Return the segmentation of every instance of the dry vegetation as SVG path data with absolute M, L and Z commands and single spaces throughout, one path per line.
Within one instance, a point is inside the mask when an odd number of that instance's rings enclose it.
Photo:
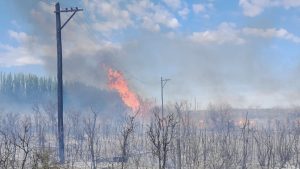
M 279 122 L 271 125 L 259 126 L 251 125 L 246 112 L 243 122 L 238 126 L 233 124 L 229 106 L 210 106 L 206 117 L 204 126 L 192 117 L 188 107 L 184 104 L 177 104 L 165 110 L 166 114 L 164 118 L 161 117 L 159 108 L 151 109 L 152 119 L 144 123 L 137 114 L 125 117 L 123 121 L 104 119 L 94 109 L 84 113 L 74 111 L 65 113 L 65 148 L 66 164 L 62 166 L 57 165 L 57 134 L 56 109 L 54 105 L 49 105 L 41 107 L 35 106 L 32 114 L 25 115 L 9 113 L 2 113 L 0 117 L 0 168 L 31 168 L 35 169 L 66 168 L 87 168 L 98 169 L 103 168 L 142 169 L 146 168 L 171 169 L 258 169 L 300 168 L 300 125 L 297 121 Z

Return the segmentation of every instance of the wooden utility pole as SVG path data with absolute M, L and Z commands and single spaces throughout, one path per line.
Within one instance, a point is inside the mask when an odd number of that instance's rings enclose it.
M 84 9 L 73 8 L 69 9 L 67 8 L 63 10 L 60 9 L 60 5 L 58 1 L 55 6 L 56 22 L 56 28 L 57 48 L 57 94 L 58 120 L 58 139 L 59 145 L 58 149 L 59 155 L 59 160 L 62 165 L 65 161 L 64 156 L 64 136 L 63 117 L 63 81 L 62 52 L 62 47 L 61 32 L 63 28 L 78 11 L 82 11 Z M 73 13 L 61 27 L 61 20 L 60 13 L 63 12 L 73 12 Z

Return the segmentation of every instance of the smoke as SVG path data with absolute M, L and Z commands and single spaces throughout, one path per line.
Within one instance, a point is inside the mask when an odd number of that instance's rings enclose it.
M 266 94 L 272 92 L 277 92 L 281 87 L 280 81 L 275 74 L 272 73 L 270 64 L 264 60 L 263 49 L 266 45 L 256 44 L 249 44 L 240 46 L 234 45 L 199 45 L 182 38 L 171 38 L 161 35 L 150 34 L 142 37 L 134 42 L 128 44 L 125 48 L 127 54 L 123 63 L 127 65 L 127 71 L 136 73 L 134 75 L 140 79 L 146 76 L 148 81 L 153 81 L 158 83 L 159 76 L 162 75 L 172 79 L 168 85 L 167 83 L 166 91 L 170 97 L 174 97 L 179 99 L 183 96 L 201 96 L 205 99 L 213 101 L 224 101 L 229 99 L 235 105 L 243 105 L 247 92 L 255 93 L 254 92 Z M 155 91 L 152 87 L 150 82 L 149 86 L 142 84 L 141 85 L 146 88 L 145 91 Z M 159 86 L 155 85 L 157 93 L 159 95 Z
M 140 28 L 133 28 L 134 33 L 123 34 L 114 32 L 97 32 L 93 26 L 100 19 L 92 15 L 92 11 L 85 11 L 75 16 L 72 20 L 63 30 L 63 54 L 64 76 L 66 80 L 77 81 L 102 88 L 107 88 L 107 77 L 104 65 L 120 70 L 129 82 L 129 86 L 136 89 L 140 96 L 159 98 L 160 92 L 160 76 L 172 79 L 165 87 L 166 101 L 187 100 L 196 97 L 198 101 L 204 104 L 211 102 L 227 102 L 238 107 L 257 105 L 268 107 L 280 104 L 285 105 L 300 103 L 299 96 L 293 93 L 299 90 L 297 77 L 298 69 L 290 68 L 288 73 L 282 68 L 274 69 L 278 63 L 273 60 L 285 54 L 267 53 L 266 49 L 274 48 L 272 40 L 267 39 L 255 38 L 242 34 L 243 30 L 239 30 L 230 24 L 225 31 L 210 37 L 210 43 L 195 42 L 184 33 L 173 34 L 162 31 L 161 33 L 148 31 Z M 21 13 L 29 17 L 32 24 L 32 35 L 34 40 L 26 41 L 25 46 L 31 49 L 36 58 L 42 59 L 45 68 L 51 75 L 55 76 L 56 68 L 55 24 L 54 7 L 41 2 L 27 3 L 23 6 L 18 0 L 15 6 L 22 6 Z M 223 39 L 217 43 L 213 43 L 214 38 L 219 38 L 224 35 Z M 37 56 L 36 49 L 43 49 Z M 120 39 L 114 40 L 117 35 L 121 35 Z M 240 40 L 235 41 L 238 35 Z M 68 16 L 64 15 L 62 21 Z
M 106 40 L 100 39 L 95 34 L 86 21 L 87 18 L 81 13 L 75 14 L 75 16 L 62 31 L 63 49 L 63 71 L 65 80 L 70 81 L 79 81 L 89 85 L 97 86 L 102 88 L 106 88 L 107 77 L 103 67 L 103 64 L 109 65 L 113 67 L 118 67 L 118 63 L 116 57 L 119 57 L 120 47 L 118 44 L 114 44 Z M 47 72 L 52 76 L 56 76 L 56 42 L 54 5 L 52 6 L 41 1 L 29 1 L 30 3 L 25 2 L 13 1 L 14 6 L 19 9 L 19 15 L 23 15 L 27 19 L 30 24 L 30 30 L 26 34 L 27 38 L 21 41 L 22 47 L 29 51 L 28 53 L 37 60 L 43 60 L 43 65 Z M 62 23 L 71 15 L 62 13 Z M 62 9 L 66 3 L 66 2 L 61 2 Z M 68 6 L 73 4 L 68 2 Z

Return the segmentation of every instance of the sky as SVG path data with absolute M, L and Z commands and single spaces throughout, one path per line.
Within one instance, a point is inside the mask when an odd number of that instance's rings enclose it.
M 63 47 L 64 79 L 74 81 L 78 81 L 101 88 L 107 88 L 107 68 L 112 68 L 123 73 L 131 88 L 141 97 L 159 100 L 160 96 L 160 76 L 172 79 L 166 84 L 164 92 L 166 102 L 173 102 L 186 100 L 192 103 L 196 102 L 201 108 L 210 103 L 228 103 L 235 107 L 263 107 L 261 108 L 299 106 L 300 102 L 300 45 L 300 0 L 157 0 L 60 0 L 61 8 L 74 7 L 84 8 L 83 12 L 78 12 L 62 31 Z M 32 73 L 43 76 L 56 76 L 56 42 L 54 4 L 58 1 L 50 0 L 0 0 L 1 13 L 0 22 L 0 72 L 19 72 Z M 71 13 L 62 13 L 62 21 L 66 20 Z

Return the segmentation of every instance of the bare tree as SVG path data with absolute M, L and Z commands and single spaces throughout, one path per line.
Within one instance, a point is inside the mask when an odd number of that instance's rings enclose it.
M 91 156 L 92 168 L 95 169 L 96 169 L 97 163 L 96 164 L 95 149 L 95 139 L 97 119 L 97 113 L 91 109 L 91 115 L 88 115 L 84 120 L 84 130 L 87 137 L 87 141 L 89 152 Z
M 228 126 L 233 127 L 232 118 L 232 107 L 228 104 L 218 104 L 216 105 L 210 104 L 207 109 L 207 115 L 208 125 L 214 129 L 219 130 L 226 130 Z
M 128 116 L 126 119 L 125 126 L 123 126 L 123 130 L 121 132 L 122 137 L 121 144 L 122 157 L 121 162 L 121 168 L 124 169 L 124 164 L 128 159 L 129 144 L 128 141 L 129 137 L 134 131 L 135 123 L 135 119 L 139 112 L 139 110 L 132 116 Z
M 3 117 L 1 125 L 1 132 L 4 137 L 5 135 L 5 139 L 7 139 L 6 144 L 8 144 L 8 145 L 4 147 L 11 149 L 9 151 L 10 155 L 8 160 L 8 164 L 7 167 L 10 168 L 16 168 L 17 166 L 17 147 L 15 143 L 17 142 L 17 135 L 18 131 L 17 127 L 19 115 L 20 114 L 11 113 L 7 114 Z
M 256 144 L 256 151 L 257 159 L 259 164 L 262 169 L 266 168 L 270 168 L 271 166 L 272 155 L 274 150 L 273 138 L 272 133 L 264 129 L 261 129 L 257 131 L 256 130 L 253 136 Z
M 31 130 L 32 126 L 31 119 L 30 117 L 23 117 L 25 118 L 19 121 L 21 122 L 19 122 L 21 126 L 20 125 L 19 130 L 17 133 L 17 139 L 15 143 L 15 144 L 22 152 L 23 157 L 21 165 L 21 168 L 24 169 L 26 168 L 26 162 L 28 158 L 29 154 L 32 150 L 30 146 L 32 139 L 32 134 Z
M 10 139 L 8 134 L 6 132 L 2 131 L 0 131 L 0 140 L 1 138 L 0 143 L 0 168 L 8 168 L 10 159 L 13 152 L 13 148 L 12 146 L 11 139 Z
M 84 136 L 85 132 L 82 128 L 83 128 L 83 121 L 81 120 L 83 116 L 82 116 L 81 112 L 77 111 L 70 111 L 66 113 L 66 117 L 67 119 L 65 124 L 66 126 L 65 128 L 67 129 L 66 140 L 69 140 L 67 146 L 67 153 L 69 157 L 69 160 L 71 164 L 71 167 L 74 167 L 76 160 L 81 159 L 83 158 L 84 150 L 83 145 L 84 147 L 84 140 L 85 140 Z
M 249 139 L 250 127 L 250 123 L 248 119 L 248 112 L 246 115 L 245 121 L 243 123 L 242 130 L 241 128 L 242 145 L 241 163 L 241 168 L 243 169 L 247 169 L 247 161 L 249 157 Z
M 294 164 L 296 168 L 298 167 L 299 169 L 300 165 L 300 122 L 299 120 L 296 124 L 296 125 L 293 132 L 294 138 L 295 139 L 294 142 L 294 147 L 295 157 L 294 157 L 295 159 Z
M 47 127 L 50 131 L 48 134 L 49 137 L 47 137 L 49 144 L 49 148 L 54 148 L 51 146 L 55 146 L 58 147 L 58 143 L 57 138 L 58 140 L 57 127 L 57 119 L 56 106 L 58 106 L 54 103 L 50 102 L 44 105 L 43 106 L 43 110 L 46 115 L 47 123 L 46 121 Z M 50 144 L 54 142 L 56 143 L 53 145 Z M 55 140 L 56 138 L 56 141 L 53 141 Z M 57 150 L 59 149 L 54 149 Z M 57 151 L 56 153 L 58 153 Z M 54 137 L 54 140 L 53 139 Z
M 165 169 L 168 155 L 169 148 L 170 144 L 174 137 L 176 124 L 177 124 L 175 117 L 173 113 L 169 113 L 165 118 L 160 118 L 159 115 L 159 110 L 155 108 L 154 113 L 154 118 L 151 123 L 149 129 L 147 133 L 151 143 L 152 143 L 152 152 L 158 159 L 159 164 L 159 169 Z
M 288 130 L 286 126 L 278 124 L 278 127 L 277 127 L 279 130 L 277 137 L 277 142 L 279 143 L 275 144 L 278 146 L 276 148 L 278 156 L 279 168 L 284 168 L 288 162 L 292 159 L 293 151 L 293 146 L 295 139 L 293 135 L 291 135 L 290 131 L 286 131 Z
M 39 148 L 43 150 L 45 147 L 46 137 L 45 133 L 46 135 L 45 129 L 46 131 L 46 117 L 42 113 L 39 106 L 38 105 L 34 105 L 33 108 L 34 126 L 36 135 L 38 142 Z
M 184 104 L 180 104 L 176 103 L 175 105 L 176 113 L 177 111 L 177 116 L 179 120 L 179 122 L 177 126 L 178 126 L 177 129 L 176 147 L 176 153 L 177 157 L 175 159 L 177 160 L 177 164 L 176 164 L 178 169 L 181 169 L 182 168 L 181 155 L 181 124 L 183 121 L 182 113 L 183 105 Z

